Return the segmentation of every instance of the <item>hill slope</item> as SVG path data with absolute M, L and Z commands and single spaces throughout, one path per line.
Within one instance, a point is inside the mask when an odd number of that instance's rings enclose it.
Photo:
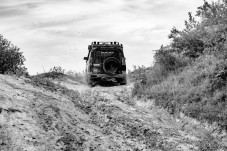
M 0 150 L 6 151 L 10 150 L 33 151 L 60 150 L 98 150 L 96 151 L 117 150 L 121 151 L 128 150 L 166 150 L 170 151 L 185 150 L 200 150 L 202 141 L 206 137 L 209 132 L 203 128 L 198 124 L 190 124 L 189 122 L 181 120 L 176 120 L 165 111 L 154 106 L 148 109 L 146 102 L 141 101 L 130 98 L 130 92 L 133 85 L 124 86 L 102 87 L 98 86 L 93 88 L 88 87 L 68 78 L 64 78 L 64 80 L 54 80 L 55 85 L 55 89 L 50 89 L 36 84 L 30 79 L 12 77 L 10 76 L 0 75 Z

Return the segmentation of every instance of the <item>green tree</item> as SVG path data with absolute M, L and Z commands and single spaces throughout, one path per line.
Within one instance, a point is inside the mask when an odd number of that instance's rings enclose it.
M 20 49 L 12 44 L 11 43 L 11 42 L 6 39 L 1 35 L 0 36 L 0 74 L 3 74 L 9 72 L 16 74 L 18 71 L 22 69 L 24 72 L 25 68 L 23 66 L 25 59 L 21 51 L 20 53 Z

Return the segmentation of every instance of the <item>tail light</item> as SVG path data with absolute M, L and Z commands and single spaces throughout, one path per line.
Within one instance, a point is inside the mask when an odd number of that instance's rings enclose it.
M 93 67 L 92 72 L 95 73 L 100 73 L 101 69 L 101 65 L 99 64 L 93 64 Z
M 99 73 L 100 72 L 100 68 L 98 68 L 94 67 L 93 69 L 93 73 Z
M 125 59 L 126 58 L 122 57 L 122 65 L 126 65 Z

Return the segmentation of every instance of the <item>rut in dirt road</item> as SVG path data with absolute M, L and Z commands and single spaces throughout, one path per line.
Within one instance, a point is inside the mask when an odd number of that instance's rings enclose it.
M 46 81 L 46 85 L 44 86 L 29 79 L 12 77 L 8 76 L 0 75 L 0 127 L 0 150 L 6 151 L 10 150 L 33 151 L 59 150 L 60 151 L 88 150 L 104 151 L 108 150 L 125 151 L 129 150 L 134 151 L 158 150 L 162 151 L 193 150 L 199 150 L 199 141 L 202 135 L 206 134 L 206 130 L 200 131 L 200 135 L 195 130 L 187 131 L 181 128 L 184 123 L 177 121 L 165 111 L 149 104 L 150 108 L 146 107 L 148 102 L 139 101 L 130 97 L 132 85 L 105 87 L 98 86 L 91 88 L 70 79 Z

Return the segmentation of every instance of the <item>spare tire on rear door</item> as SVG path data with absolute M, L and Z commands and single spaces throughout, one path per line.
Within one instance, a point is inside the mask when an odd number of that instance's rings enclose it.
M 111 75 L 116 75 L 120 67 L 120 61 L 114 57 L 110 57 L 106 59 L 105 59 L 103 63 L 103 69 L 106 74 Z

